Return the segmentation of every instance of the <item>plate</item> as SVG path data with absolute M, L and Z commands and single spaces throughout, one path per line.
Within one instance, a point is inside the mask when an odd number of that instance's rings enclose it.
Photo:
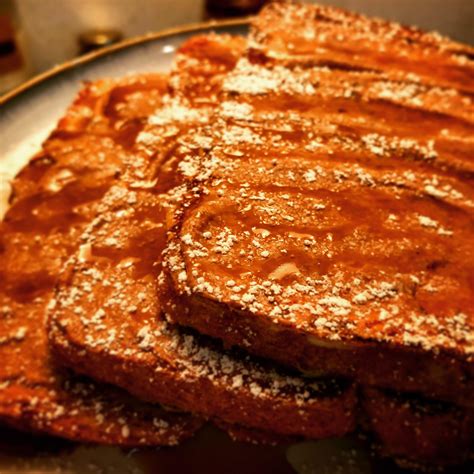
M 100 447 L 80 444 L 49 437 L 36 437 L 0 427 L 0 472 L 4 474 L 23 473 L 128 473 L 134 474 L 221 473 L 326 474 L 341 472 L 348 474 L 401 473 L 391 462 L 372 459 L 362 444 L 355 438 L 348 438 L 296 443 L 275 447 L 256 446 L 231 441 L 227 435 L 208 425 L 192 439 L 176 448 L 154 448 L 126 450 L 115 447 Z M 0 217 L 2 188 L 5 202 L 9 191 L 8 182 L 40 147 L 74 98 L 84 81 L 108 77 L 118 77 L 139 73 L 165 71 L 169 69 L 176 49 L 190 36 L 212 32 L 246 35 L 249 23 L 245 20 L 214 22 L 175 29 L 131 39 L 103 50 L 79 58 L 59 66 L 35 78 L 0 98 Z

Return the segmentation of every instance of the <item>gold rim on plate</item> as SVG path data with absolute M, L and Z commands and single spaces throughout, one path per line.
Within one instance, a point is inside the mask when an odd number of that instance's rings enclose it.
M 62 72 L 78 66 L 86 64 L 96 59 L 109 54 L 129 47 L 167 37 L 180 34 L 196 32 L 201 30 L 222 27 L 243 26 L 249 24 L 249 17 L 239 19 L 217 20 L 195 23 L 183 26 L 169 28 L 153 33 L 149 33 L 124 40 L 118 43 L 81 56 L 65 62 L 33 77 L 0 97 L 0 106 L 5 104 L 25 91 L 37 85 Z

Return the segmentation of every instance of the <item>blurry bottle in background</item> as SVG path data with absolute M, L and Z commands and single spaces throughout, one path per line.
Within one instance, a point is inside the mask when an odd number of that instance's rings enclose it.
M 0 94 L 2 94 L 24 81 L 29 77 L 29 70 L 23 48 L 23 42 L 18 22 L 13 3 L 8 0 L 2 0 L 0 3 Z
M 205 13 L 207 18 L 226 18 L 251 15 L 257 13 L 268 0 L 206 0 L 206 11 Z

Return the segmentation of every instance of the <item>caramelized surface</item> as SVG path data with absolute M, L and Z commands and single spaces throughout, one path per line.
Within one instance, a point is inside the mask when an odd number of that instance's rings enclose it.
M 316 7 L 290 7 L 285 11 L 278 6 L 267 9 L 257 21 L 249 54 L 230 72 L 243 44 L 230 42 L 231 56 L 224 54 L 226 41 L 191 40 L 181 52 L 197 58 L 196 63 L 178 56 L 177 71 L 169 83 L 169 95 L 147 121 L 113 115 L 116 146 L 131 152 L 123 173 L 96 209 L 98 216 L 80 237 L 81 246 L 67 265 L 50 320 L 50 337 L 58 356 L 74 369 L 124 387 L 144 399 L 164 401 L 229 421 L 280 433 L 319 437 L 345 432 L 353 427 L 354 392 L 326 378 L 309 381 L 236 352 L 224 352 L 219 345 L 191 332 L 178 330 L 161 319 L 162 298 L 166 301 L 169 317 L 256 352 L 318 374 L 344 373 L 363 383 L 387 385 L 469 403 L 472 366 L 465 354 L 470 343 L 464 332 L 470 319 L 440 318 L 444 330 L 431 334 L 427 329 L 435 317 L 402 329 L 414 337 L 398 341 L 401 332 L 385 330 L 385 313 L 392 324 L 401 321 L 395 306 L 421 311 L 413 302 L 434 273 L 445 285 L 449 264 L 438 264 L 438 256 L 450 253 L 455 264 L 464 265 L 461 283 L 468 280 L 470 253 L 453 245 L 454 230 L 467 239 L 472 231 L 472 110 L 466 60 L 459 73 L 446 73 L 452 57 L 461 57 L 468 49 L 450 42 Z M 400 430 L 412 416 L 412 410 L 384 410 L 375 396 L 373 428 L 394 454 L 416 459 L 419 453 L 409 442 L 399 445 Z M 327 22 L 333 34 L 341 17 L 351 17 L 349 34 L 360 43 L 346 54 L 339 45 L 328 52 L 319 47 L 304 50 L 304 38 Z M 443 437 L 430 437 L 423 429 L 440 430 L 446 420 L 460 442 L 472 444 L 472 426 L 462 421 L 466 409 L 455 407 L 460 417 L 423 420 L 413 426 L 421 443 L 443 443 Z M 161 274 L 161 251 L 165 244 L 165 228 L 172 228 L 165 274 Z M 380 44 L 397 58 L 398 69 L 372 51 Z M 435 74 L 428 74 L 428 63 L 434 59 L 445 65 Z M 459 451 L 450 450 L 439 462 L 458 462 Z M 309 29 L 300 27 L 309 11 L 317 21 Z M 128 88 L 111 95 L 111 103 L 122 100 Z M 250 436 L 249 432 L 229 427 L 234 436 Z M 35 275 L 25 279 L 36 293 Z M 417 76 L 405 76 L 416 62 Z M 278 38 L 284 33 L 291 40 L 282 45 Z M 464 292 L 460 300 L 464 306 L 471 296 Z M 423 120 L 423 128 L 412 125 Z
M 254 54 L 261 54 L 270 62 L 283 62 L 289 64 L 302 64 L 310 66 L 327 66 L 332 69 L 385 72 L 402 81 L 413 78 L 434 87 L 451 87 L 470 93 L 474 92 L 472 73 L 474 48 L 453 41 L 434 32 L 427 33 L 413 27 L 409 27 L 379 19 L 367 17 L 332 7 L 291 4 L 282 3 L 269 5 L 255 20 L 251 45 L 254 49 Z
M 11 206 L 1 225 L 0 242 L 0 406 L 0 419 L 20 428 L 41 431 L 78 440 L 126 445 L 173 444 L 191 435 L 202 422 L 187 415 L 169 413 L 159 407 L 139 402 L 119 389 L 92 382 L 57 368 L 49 353 L 45 328 L 45 312 L 63 263 L 78 244 L 80 235 L 97 210 L 97 203 L 119 176 L 126 161 L 132 158 L 124 144 L 131 133 L 122 129 L 122 121 L 131 117 L 139 123 L 149 107 L 157 107 L 167 81 L 159 75 L 127 79 L 119 82 L 105 81 L 89 84 L 81 93 L 37 156 L 21 171 L 13 183 L 14 193 Z
M 173 294 L 166 309 L 171 319 L 257 353 L 313 373 L 323 370 L 355 377 L 363 382 L 472 404 L 474 337 L 474 206 L 473 143 L 474 122 L 472 49 L 440 37 L 322 7 L 272 5 L 256 20 L 248 54 L 224 81 L 222 101 L 211 121 L 186 139 L 194 153 L 186 158 L 186 173 L 195 181 L 176 216 L 167 254 L 165 288 Z
M 56 298 L 58 305 L 51 318 L 50 335 L 55 349 L 67 364 L 94 377 L 120 385 L 143 399 L 172 405 L 184 410 L 196 412 L 210 418 L 282 434 L 318 438 L 343 434 L 354 429 L 355 392 L 349 383 L 328 379 L 310 381 L 241 354 L 225 351 L 218 344 L 198 335 L 175 328 L 156 316 L 161 315 L 161 301 L 157 294 L 157 280 L 161 272 L 161 252 L 166 242 L 166 212 L 179 196 L 179 183 L 187 180 L 183 162 L 189 150 L 180 139 L 194 133 L 195 127 L 207 122 L 214 109 L 222 80 L 235 64 L 235 57 L 245 44 L 242 39 L 210 36 L 189 41 L 177 56 L 176 69 L 180 72 L 171 80 L 172 90 L 164 99 L 164 105 L 150 117 L 144 131 L 138 138 L 138 148 L 146 147 L 151 160 L 130 167 L 119 185 L 111 189 L 103 199 L 99 216 L 83 235 L 81 249 L 70 263 Z M 186 154 L 177 158 L 177 149 Z M 92 296 L 88 288 L 95 288 Z M 154 142 L 146 143 L 150 136 Z

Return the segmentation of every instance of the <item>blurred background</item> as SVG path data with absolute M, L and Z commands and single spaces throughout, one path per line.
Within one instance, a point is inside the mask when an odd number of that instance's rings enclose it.
M 171 27 L 210 19 L 242 16 L 254 13 L 264 4 L 266 0 L 0 0 L 0 94 L 26 80 L 30 77 L 85 52 L 134 36 Z M 319 0 L 319 3 L 336 5 L 364 13 L 419 26 L 425 29 L 435 30 L 464 42 L 474 44 L 474 0 Z

